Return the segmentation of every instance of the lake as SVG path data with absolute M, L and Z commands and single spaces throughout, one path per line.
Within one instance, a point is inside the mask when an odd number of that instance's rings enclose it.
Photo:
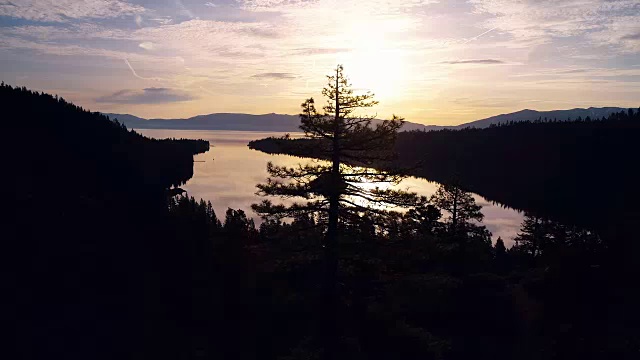
M 312 161 L 284 155 L 272 155 L 249 149 L 247 145 L 249 141 L 272 136 L 280 136 L 285 134 L 272 132 L 189 130 L 135 129 L 140 133 L 153 138 L 184 138 L 208 140 L 212 146 L 210 150 L 194 157 L 194 175 L 183 188 L 193 197 L 211 201 L 218 217 L 223 219 L 227 208 L 242 209 L 259 223 L 259 217 L 251 210 L 250 205 L 261 200 L 256 194 L 256 184 L 264 182 L 268 175 L 266 170 L 267 162 L 271 161 L 275 164 L 292 166 L 301 162 Z M 492 233 L 494 241 L 500 236 L 508 247 L 513 243 L 513 239 L 520 228 L 524 215 L 520 212 L 491 203 L 478 195 L 474 195 L 476 202 L 483 207 L 482 211 L 485 217 L 483 222 Z M 438 184 L 424 179 L 409 177 L 399 184 L 399 188 L 415 192 L 421 195 L 429 196 L 436 192 Z M 271 198 L 275 203 L 279 199 Z

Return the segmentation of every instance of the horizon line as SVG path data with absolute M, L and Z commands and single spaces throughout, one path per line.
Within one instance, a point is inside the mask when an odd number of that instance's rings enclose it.
M 545 112 L 578 110 L 601 109 L 613 108 L 620 109 L 637 109 L 633 107 L 613 106 L 607 106 L 597 107 L 592 106 L 588 107 L 576 107 L 565 109 L 542 110 L 538 110 L 527 108 L 511 112 L 498 114 L 483 118 L 460 123 L 458 124 L 443 125 L 435 124 L 426 124 L 404 119 L 407 122 L 418 125 L 427 126 L 453 127 L 488 119 L 499 116 L 512 114 L 525 111 L 534 111 L 542 113 Z M 237 115 L 260 116 L 270 115 L 293 116 L 300 116 L 297 114 L 273 113 L 275 112 L 267 113 L 255 114 L 240 112 L 216 112 L 196 115 L 186 118 L 147 118 L 128 113 L 114 113 L 99 111 L 98 112 L 107 116 L 111 115 L 132 116 L 146 121 L 153 120 L 165 121 L 174 120 L 189 120 L 197 117 L 215 115 Z M 376 119 L 380 121 L 385 119 Z

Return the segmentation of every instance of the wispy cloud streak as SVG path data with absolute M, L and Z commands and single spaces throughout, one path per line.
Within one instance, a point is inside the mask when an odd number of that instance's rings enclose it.
M 474 59 L 470 60 L 463 60 L 445 61 L 440 63 L 445 64 L 456 65 L 473 64 L 485 64 L 490 65 L 501 64 L 505 64 L 505 62 L 500 60 L 494 59 Z
M 128 59 L 125 58 L 124 60 L 131 72 L 136 78 L 144 80 L 161 81 L 166 80 L 161 78 L 155 77 L 145 77 L 141 76 L 138 74 L 130 63 Z

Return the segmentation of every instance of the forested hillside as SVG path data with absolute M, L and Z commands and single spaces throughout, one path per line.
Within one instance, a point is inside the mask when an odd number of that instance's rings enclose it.
M 594 107 L 588 108 L 579 108 L 564 110 L 541 111 L 526 109 L 512 113 L 502 114 L 483 119 L 473 121 L 456 126 L 454 128 L 461 129 L 469 127 L 476 128 L 486 128 L 495 125 L 506 124 L 511 122 L 534 121 L 570 121 L 580 119 L 597 119 L 606 118 L 615 113 L 622 111 L 626 111 L 626 109 L 617 107 L 604 107 L 600 108 Z
M 584 226 L 608 233 L 614 229 L 621 234 L 609 234 L 618 239 L 625 230 L 631 236 L 640 218 L 640 213 L 636 205 L 640 195 L 637 187 L 640 177 L 634 166 L 638 156 L 637 140 L 640 136 L 640 110 L 629 109 L 599 120 L 583 119 L 566 122 L 552 121 L 509 123 L 484 129 L 443 130 L 434 132 L 402 132 L 397 143 L 398 165 L 412 168 L 411 173 L 441 182 L 458 181 L 467 189 L 509 206 L 554 219 Z
M 0 94 L 3 111 L 3 138 L 1 149 L 7 203 L 3 229 L 1 263 L 4 292 L 3 325 L 9 327 L 4 359 L 41 359 L 45 358 L 84 359 L 131 358 L 131 354 L 144 353 L 153 357 L 167 354 L 168 358 L 176 358 L 181 334 L 175 322 L 187 315 L 192 304 L 190 296 L 181 300 L 176 291 L 189 291 L 190 267 L 199 263 L 188 251 L 198 244 L 179 241 L 172 229 L 166 208 L 168 187 L 182 184 L 193 175 L 193 154 L 209 150 L 207 141 L 183 140 L 155 140 L 144 137 L 97 113 L 92 113 L 56 97 L 2 84 Z
M 194 140 L 157 140 L 148 138 L 127 129 L 121 124 L 112 122 L 104 115 L 90 112 L 51 95 L 29 91 L 25 88 L 13 88 L 3 83 L 0 89 L 0 98 L 5 105 L 3 129 L 6 136 L 2 145 L 11 167 L 18 170 L 9 178 L 21 180 L 14 183 L 21 192 L 28 191 L 30 181 L 45 181 L 42 177 L 51 176 L 45 180 L 53 187 L 71 185 L 78 191 L 79 187 L 102 184 L 102 190 L 116 188 L 123 190 L 145 183 L 149 188 L 165 188 L 183 183 L 192 176 L 192 154 L 208 150 L 208 143 Z M 76 178 L 76 182 L 71 184 L 65 181 Z

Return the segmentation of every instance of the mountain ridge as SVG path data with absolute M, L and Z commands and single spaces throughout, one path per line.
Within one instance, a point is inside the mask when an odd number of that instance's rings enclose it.
M 558 110 L 540 111 L 529 109 L 525 109 L 510 113 L 501 114 L 486 118 L 469 122 L 452 127 L 453 128 L 460 128 L 471 127 L 484 128 L 496 124 L 514 121 L 534 121 L 540 118 L 543 119 L 565 121 L 571 119 L 575 120 L 579 117 L 584 118 L 589 117 L 592 119 L 600 119 L 603 117 L 607 117 L 612 113 L 621 111 L 625 111 L 629 108 L 611 107 L 591 107 L 587 108 L 575 108 L 564 110 Z
M 147 119 L 128 114 L 103 113 L 113 119 L 117 119 L 129 128 L 144 129 L 208 130 L 266 131 L 291 132 L 299 131 L 300 120 L 298 115 L 270 113 L 264 114 L 226 113 L 216 113 L 199 115 L 188 118 L 168 119 Z M 564 110 L 541 111 L 529 109 L 525 109 L 510 113 L 500 114 L 490 117 L 452 126 L 432 125 L 426 125 L 407 121 L 400 131 L 409 131 L 413 130 L 430 131 L 444 129 L 460 129 L 469 127 L 484 128 L 501 123 L 524 121 L 534 121 L 538 119 L 565 121 L 570 119 L 585 118 L 599 119 L 606 117 L 615 112 L 625 111 L 629 108 L 613 107 L 591 107 L 587 108 L 575 108 Z M 382 120 L 374 120 L 375 123 Z
M 300 119 L 298 115 L 279 114 L 275 113 L 259 114 L 227 113 L 218 113 L 199 115 L 184 119 L 147 119 L 128 114 L 103 113 L 112 119 L 116 119 L 130 128 L 143 129 L 165 129 L 188 130 L 227 130 L 250 131 L 266 131 L 295 132 L 299 131 Z M 410 122 L 405 122 L 402 131 L 421 130 L 428 128 L 428 126 Z M 374 124 L 383 120 L 373 120 Z

